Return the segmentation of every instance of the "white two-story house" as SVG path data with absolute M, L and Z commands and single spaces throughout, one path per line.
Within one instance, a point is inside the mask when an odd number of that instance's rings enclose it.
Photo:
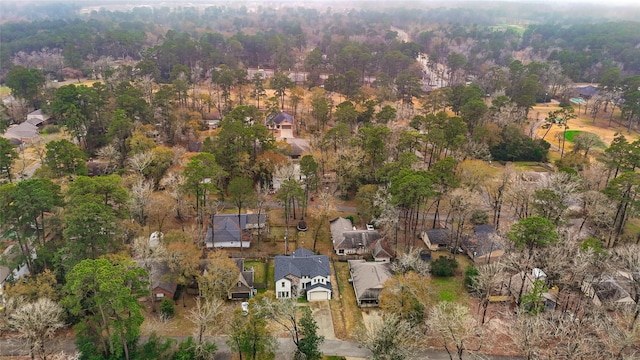
M 280 255 L 275 257 L 275 286 L 276 298 L 281 299 L 294 299 L 304 295 L 308 301 L 321 300 L 327 300 L 331 299 L 332 293 L 332 286 L 330 280 L 330 273 L 329 260 L 326 255 L 314 255 L 311 251 L 302 248 L 295 251 L 289 256 Z

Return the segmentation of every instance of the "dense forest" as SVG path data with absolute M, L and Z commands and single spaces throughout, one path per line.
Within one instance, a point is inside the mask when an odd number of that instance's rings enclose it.
M 640 222 L 639 218 L 640 24 L 635 6 L 496 4 L 362 5 L 333 2 L 316 6 L 195 4 L 170 8 L 125 3 L 68 5 L 45 2 L 29 5 L 2 2 L 0 30 L 0 131 L 0 247 L 8 249 L 0 260 L 2 273 L 0 335 L 22 340 L 25 355 L 42 359 L 52 356 L 51 341 L 64 330 L 70 330 L 80 359 L 212 359 L 222 343 L 240 359 L 278 359 L 283 333 L 290 337 L 296 358 L 321 360 L 323 340 L 341 341 L 377 359 L 420 359 L 422 348 L 438 348 L 460 359 L 468 354 L 496 353 L 534 359 L 630 359 L 640 353 Z M 317 309 L 303 301 L 275 301 L 275 256 L 303 247 L 330 258 L 333 286 L 341 293 L 329 301 L 331 332 L 319 327 Z M 332 225 L 337 217 L 381 235 L 379 246 L 394 260 L 374 312 L 359 311 L 352 289 L 353 276 L 345 260 L 372 259 L 372 246 L 361 244 L 353 257 L 337 253 Z M 229 215 L 227 226 L 237 225 L 240 245 L 225 250 L 214 247 L 216 216 Z M 249 267 L 262 286 L 242 307 L 230 300 L 233 288 L 245 286 Z M 269 218 L 244 233 L 241 217 L 250 214 Z M 432 248 L 432 231 L 445 235 L 442 248 Z M 481 238 L 490 242 L 488 250 L 468 243 Z M 167 281 L 175 287 L 160 296 L 156 293 Z M 245 259 L 251 266 L 238 265 L 237 258 Z

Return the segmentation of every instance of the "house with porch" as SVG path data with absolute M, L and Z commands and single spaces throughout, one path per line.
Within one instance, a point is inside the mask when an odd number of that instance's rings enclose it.
M 331 274 L 328 255 L 316 255 L 312 252 L 303 248 L 294 251 L 290 256 L 281 255 L 275 256 L 275 268 L 274 273 L 276 299 L 295 299 L 304 295 L 308 301 L 330 300 L 332 296 L 332 287 L 330 279 Z
M 364 260 L 348 260 L 350 271 L 351 279 L 354 289 L 358 306 L 365 307 L 375 307 L 379 305 L 379 297 L 386 281 L 393 276 L 391 264 L 386 262 L 368 262 Z

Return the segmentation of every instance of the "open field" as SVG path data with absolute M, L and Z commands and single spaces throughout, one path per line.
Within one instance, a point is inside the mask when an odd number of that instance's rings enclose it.
M 594 133 L 599 136 L 606 145 L 610 144 L 614 138 L 616 133 L 623 133 L 631 142 L 639 137 L 638 131 L 633 130 L 629 133 L 627 126 L 621 123 L 619 111 L 615 111 L 613 121 L 609 121 L 611 113 L 600 112 L 594 121 L 589 114 L 584 114 L 584 109 L 574 108 L 578 117 L 569 121 L 567 131 L 582 131 Z M 562 127 L 555 126 L 548 130 L 539 127 L 536 131 L 536 135 L 541 139 L 544 135 L 544 139 L 553 145 L 558 146 L 559 141 L 561 142 L 564 130 Z M 553 103 L 549 106 L 541 105 L 536 105 L 530 113 L 531 121 L 535 122 L 543 120 L 549 112 L 560 109 L 557 103 Z M 572 151 L 573 145 L 569 140 L 565 144 L 565 153 Z

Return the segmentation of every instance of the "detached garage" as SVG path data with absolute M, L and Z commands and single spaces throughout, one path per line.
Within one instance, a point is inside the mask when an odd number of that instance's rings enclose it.
M 330 300 L 332 296 L 332 292 L 331 288 L 326 285 L 327 284 L 317 283 L 307 288 L 306 295 L 307 301 L 311 301 Z

